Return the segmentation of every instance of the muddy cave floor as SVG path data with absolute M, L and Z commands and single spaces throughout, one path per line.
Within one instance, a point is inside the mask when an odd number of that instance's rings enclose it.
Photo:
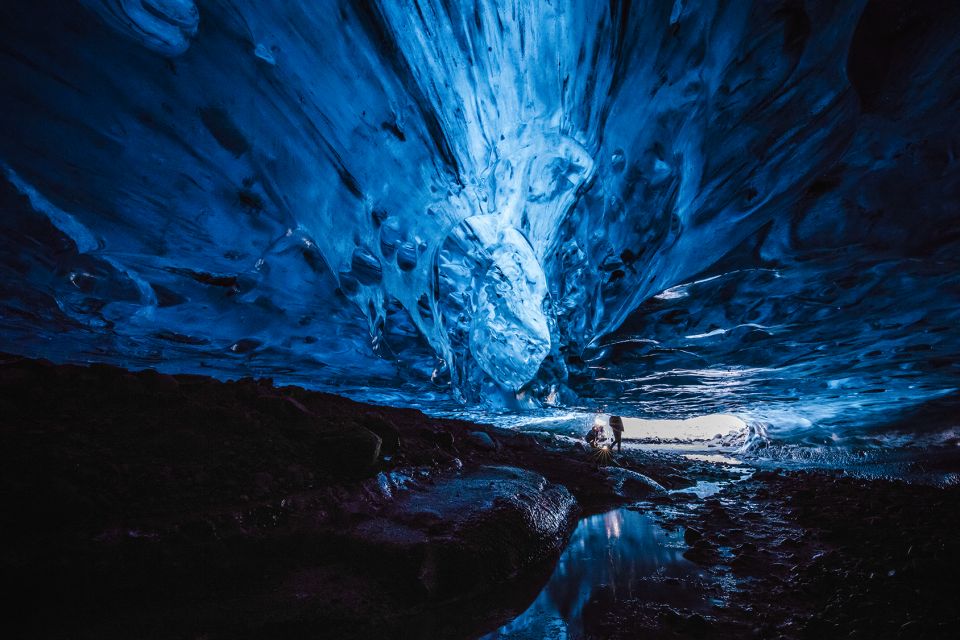
M 597 467 L 582 446 L 548 433 L 519 433 L 466 422 L 429 417 L 415 410 L 370 406 L 330 395 L 248 379 L 226 383 L 199 376 L 134 373 L 108 366 L 81 367 L 0 355 L 0 489 L 3 501 L 0 563 L 13 637 L 98 638 L 474 638 L 493 631 L 526 609 L 545 585 L 579 518 L 623 506 L 648 514 L 669 531 L 682 532 L 685 558 L 699 566 L 699 578 L 686 585 L 712 604 L 691 609 L 671 598 L 669 585 L 640 594 L 616 593 L 599 584 L 582 610 L 583 636 L 591 638 L 840 638 L 953 638 L 960 627 L 960 488 L 851 477 L 840 472 L 763 470 L 744 476 L 742 469 L 661 452 L 625 451 L 613 466 Z M 697 497 L 697 482 L 721 482 L 725 489 L 710 497 Z

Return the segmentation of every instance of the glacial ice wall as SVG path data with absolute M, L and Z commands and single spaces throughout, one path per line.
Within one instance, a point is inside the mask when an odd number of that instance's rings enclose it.
M 950 433 L 957 405 L 960 297 L 960 172 L 960 43 L 954 42 L 960 11 L 954 2 L 779 0 L 747 2 L 540 0 L 324 0 L 316 2 L 221 0 L 11 0 L 0 7 L 0 212 L 0 350 L 65 360 L 98 360 L 227 376 L 262 375 L 399 402 L 460 401 L 510 410 L 558 402 L 657 417 L 729 411 L 761 421 L 783 436 L 819 442 L 893 431 Z

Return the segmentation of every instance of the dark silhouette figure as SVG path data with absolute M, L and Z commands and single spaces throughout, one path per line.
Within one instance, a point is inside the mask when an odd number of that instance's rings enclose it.
M 622 418 L 616 415 L 610 415 L 609 424 L 613 433 L 614 440 L 613 444 L 617 447 L 617 451 L 621 452 L 621 440 L 624 429 Z

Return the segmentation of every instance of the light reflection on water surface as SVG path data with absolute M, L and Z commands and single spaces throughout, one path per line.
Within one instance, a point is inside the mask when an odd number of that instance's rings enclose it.
M 559 640 L 582 637 L 584 631 L 583 620 L 584 609 L 591 600 L 601 600 L 607 603 L 636 599 L 663 603 L 671 606 L 702 610 L 708 606 L 707 599 L 695 585 L 701 575 L 698 567 L 681 556 L 686 547 L 683 541 L 683 529 L 668 531 L 660 527 L 651 516 L 622 508 L 581 520 L 548 583 L 528 609 L 513 620 L 484 638 L 545 639 Z

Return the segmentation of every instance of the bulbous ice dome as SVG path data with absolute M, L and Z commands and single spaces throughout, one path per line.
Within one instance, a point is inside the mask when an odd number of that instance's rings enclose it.
M 897 432 L 950 434 L 957 404 L 960 225 L 958 5 L 952 2 L 784 0 L 745 2 L 537 0 L 479 1 L 84 0 L 76 4 L 10 0 L 1 7 L 0 95 L 0 321 L 0 349 L 61 360 L 96 360 L 226 376 L 263 375 L 395 402 L 461 402 L 514 408 L 548 402 L 609 406 L 644 415 L 679 416 L 722 411 L 750 417 L 783 436 L 816 442 Z

